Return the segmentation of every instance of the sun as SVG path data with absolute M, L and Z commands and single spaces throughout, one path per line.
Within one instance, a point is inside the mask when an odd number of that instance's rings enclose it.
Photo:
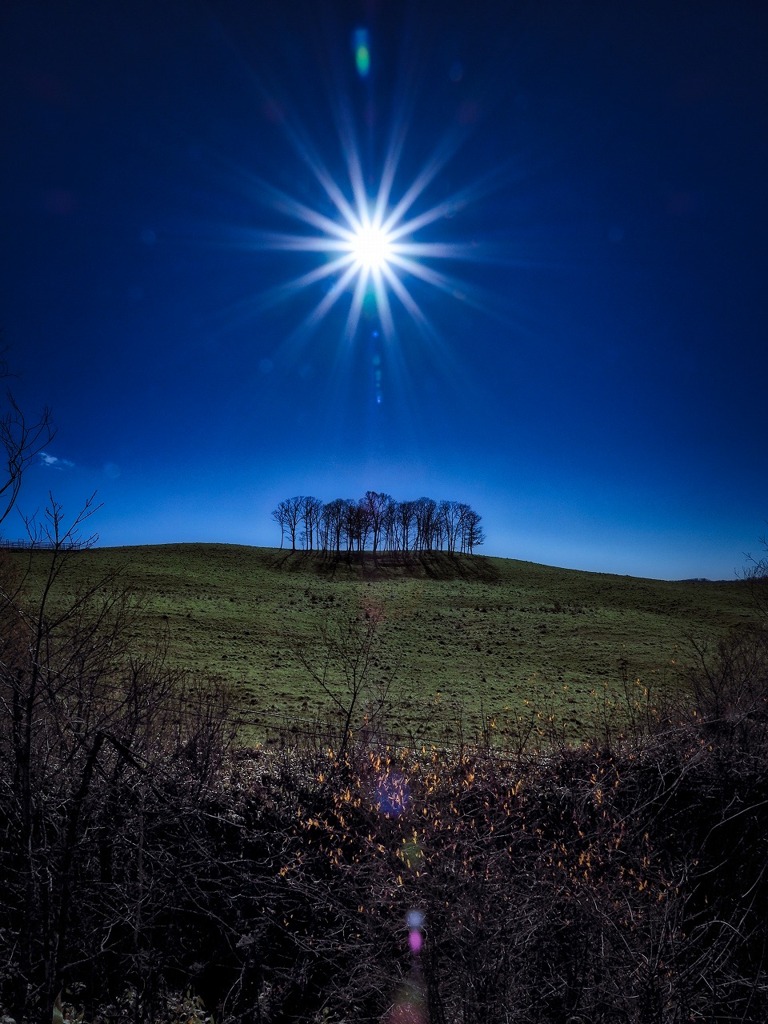
M 394 254 L 393 241 L 390 234 L 379 223 L 366 220 L 360 224 L 358 228 L 351 233 L 349 243 L 349 250 L 352 257 L 359 270 L 364 273 L 381 273 L 389 263 Z
M 396 343 L 401 313 L 433 342 L 436 333 L 417 296 L 433 290 L 485 312 L 487 297 L 482 288 L 470 284 L 464 275 L 442 269 L 448 264 L 469 266 L 497 258 L 476 237 L 462 241 L 445 237 L 456 229 L 456 218 L 465 208 L 496 188 L 509 169 L 501 166 L 447 195 L 437 184 L 445 166 L 455 153 L 461 140 L 441 139 L 415 174 L 405 175 L 401 164 L 408 120 L 395 116 L 376 166 L 363 166 L 362 150 L 350 116 L 336 116 L 342 160 L 329 165 L 298 122 L 285 127 L 286 136 L 314 186 L 315 198 L 309 203 L 262 179 L 252 179 L 253 198 L 287 219 L 286 230 L 272 232 L 247 229 L 248 246 L 261 251 L 281 251 L 314 258 L 314 265 L 276 285 L 260 298 L 264 306 L 292 301 L 311 290 L 320 295 L 285 343 L 299 342 L 314 332 L 335 307 L 347 307 L 344 341 L 353 341 L 365 312 L 375 310 L 383 340 Z

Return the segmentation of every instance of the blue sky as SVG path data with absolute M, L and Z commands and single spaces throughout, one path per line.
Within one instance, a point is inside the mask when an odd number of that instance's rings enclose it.
M 73 513 L 93 491 L 103 506 L 94 522 L 102 545 L 211 540 L 273 546 L 280 540 L 269 513 L 285 496 L 358 497 L 371 487 L 402 499 L 424 495 L 469 502 L 483 517 L 486 553 L 590 570 L 666 578 L 731 578 L 759 548 L 768 515 L 765 442 L 768 125 L 765 6 L 738 2 L 442 3 L 179 0 L 54 5 L 20 1 L 5 8 L 0 36 L 0 74 L 8 111 L 0 184 L 5 260 L 0 282 L 0 316 L 15 392 L 28 412 L 50 404 L 59 432 L 27 477 L 20 508 L 43 509 L 49 491 Z M 339 292 L 318 217 L 341 222 L 338 194 L 355 209 L 354 159 L 362 189 L 373 205 L 390 168 L 389 210 L 406 197 L 401 243 L 412 250 L 377 296 L 371 281 L 357 309 L 355 274 Z M 361 28 L 370 47 L 370 71 L 361 76 L 352 44 Z M 23 532 L 19 519 L 3 525 L 9 537 Z

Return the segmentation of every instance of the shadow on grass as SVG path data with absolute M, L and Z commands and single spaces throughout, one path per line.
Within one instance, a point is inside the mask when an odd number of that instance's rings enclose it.
M 494 583 L 500 579 L 499 571 L 492 561 L 482 556 L 440 552 L 331 552 L 285 551 L 279 553 L 272 564 L 275 569 L 295 573 L 305 572 L 331 579 L 336 577 L 355 578 L 365 581 L 383 581 L 403 578 L 428 579 L 438 581 L 450 581 L 458 579 L 477 582 Z

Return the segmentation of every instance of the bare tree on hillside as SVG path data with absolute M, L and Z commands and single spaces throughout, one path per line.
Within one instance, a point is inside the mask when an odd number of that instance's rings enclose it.
M 398 504 L 392 497 L 387 496 L 383 518 L 383 545 L 387 551 L 394 551 L 398 550 L 398 532 L 397 528 Z
M 405 552 L 409 551 L 412 543 L 415 543 L 414 534 L 416 519 L 416 502 L 408 500 L 399 503 L 396 516 L 398 533 L 399 547 Z
M 299 526 L 302 518 L 303 498 L 298 496 L 280 502 L 276 509 L 272 512 L 272 516 L 280 526 L 281 532 L 281 548 L 286 532 L 291 540 L 291 550 L 296 550 L 296 543 Z
M 432 550 L 434 538 L 435 521 L 437 514 L 437 504 L 432 498 L 422 497 L 415 502 L 415 512 L 416 534 L 415 549 L 422 551 Z
M 323 504 L 321 500 L 312 496 L 306 496 L 301 499 L 301 518 L 304 525 L 305 550 L 312 551 L 314 547 L 316 536 L 320 523 L 321 515 L 323 508 Z
M 366 550 L 371 527 L 369 512 L 365 500 L 361 499 L 350 510 L 350 520 L 351 536 L 353 539 L 356 550 L 361 552 Z
M 373 553 L 377 552 L 383 531 L 388 504 L 391 500 L 389 496 L 382 492 L 376 492 L 368 490 L 361 503 L 369 524 Z
M 359 509 L 357 503 L 351 499 L 345 501 L 342 515 L 343 523 L 343 529 L 346 535 L 347 541 L 347 552 L 353 552 L 359 532 L 358 526 L 359 518 Z
M 467 506 L 466 512 L 463 514 L 461 548 L 462 552 L 472 555 L 475 548 L 482 545 L 485 539 L 484 532 L 480 524 L 482 517 Z
M 356 614 L 342 616 L 323 622 L 316 642 L 300 644 L 295 652 L 299 662 L 329 700 L 339 718 L 340 747 L 339 753 L 342 757 L 358 730 L 373 731 L 379 726 L 388 707 L 391 690 L 397 673 L 397 665 L 384 664 L 381 633 L 382 614 L 380 609 L 371 606 Z
M 281 501 L 276 508 L 272 511 L 271 516 L 280 528 L 280 548 L 282 549 L 285 539 L 287 528 L 287 518 L 286 501 Z
M 321 515 L 321 546 L 323 550 L 331 550 L 340 553 L 343 527 L 344 499 L 336 499 L 324 505 Z

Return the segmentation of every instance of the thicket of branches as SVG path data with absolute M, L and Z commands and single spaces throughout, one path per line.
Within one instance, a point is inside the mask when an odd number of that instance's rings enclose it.
M 55 674 L 62 687 L 45 686 L 34 722 L 31 760 L 23 753 L 29 718 L 2 736 L 0 811 L 3 828 L 0 873 L 0 1008 L 19 1021 L 49 1021 L 56 996 L 66 1016 L 106 1022 L 185 1021 L 212 1016 L 217 1022 L 438 1022 L 444 1024 L 520 1021 L 535 1024 L 680 1024 L 692 1021 L 764 1022 L 768 1017 L 768 723 L 765 704 L 768 646 L 762 633 L 727 644 L 691 677 L 700 707 L 633 744 L 615 737 L 597 743 L 504 755 L 487 745 L 453 751 L 394 749 L 355 735 L 342 752 L 320 746 L 267 751 L 229 748 L 215 709 L 192 730 L 173 696 L 176 687 L 159 664 L 127 669 L 119 689 L 96 670 Z M 423 947 L 412 953 L 406 921 L 414 909 L 423 917 Z M 417 995 L 404 1009 L 402 991 Z M 740 677 L 749 662 L 751 684 Z
M 173 845 L 185 831 L 234 734 L 227 695 L 166 666 L 162 644 L 149 651 L 136 650 L 133 628 L 134 600 L 114 578 L 99 579 L 63 603 L 58 586 L 74 553 L 69 529 L 62 529 L 61 509 L 54 505 L 48 516 L 54 544 L 46 576 L 31 596 L 25 577 L 25 554 L 3 554 L 0 566 L 0 961 L 0 1005 L 17 1020 L 50 1022 L 56 996 L 71 983 L 88 987 L 95 975 L 100 999 L 110 998 L 119 977 L 134 977 L 136 992 L 153 983 L 152 948 L 163 913 L 173 914 L 174 889 L 156 890 L 156 866 L 147 850 L 154 836 L 162 832 L 166 863 L 174 861 Z
M 319 499 L 311 496 L 297 496 L 280 502 L 271 515 L 281 530 L 281 548 L 288 539 L 292 549 L 318 550 L 327 552 L 380 551 L 418 552 L 440 550 L 470 554 L 485 541 L 480 515 L 465 503 L 446 500 L 438 502 L 428 497 L 398 502 L 388 494 L 369 490 L 360 500 L 337 499 L 325 504 Z

